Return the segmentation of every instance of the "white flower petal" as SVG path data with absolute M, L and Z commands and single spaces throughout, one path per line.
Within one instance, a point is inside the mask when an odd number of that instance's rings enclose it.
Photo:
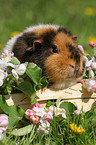
M 18 80 L 19 77 L 17 73 L 14 69 L 12 69 L 12 73 L 14 77 Z
M 0 140 L 4 139 L 3 138 L 3 134 L 1 132 L 0 136 Z
M 23 75 L 25 72 L 26 68 L 26 64 L 20 64 L 20 65 L 15 68 L 17 69 L 15 69 L 18 75 Z

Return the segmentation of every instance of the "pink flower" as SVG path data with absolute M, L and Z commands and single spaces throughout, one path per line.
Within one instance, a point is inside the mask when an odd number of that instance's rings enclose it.
M 25 117 L 28 119 L 30 119 L 30 116 L 34 115 L 35 113 L 33 110 L 29 109 L 27 109 L 25 113 Z
M 47 115 L 44 119 L 47 121 L 53 119 L 53 116 Z
M 4 50 L 3 53 L 3 54 L 8 55 L 8 50 Z
M 8 116 L 4 114 L 0 114 L 0 132 L 6 131 L 6 130 L 8 127 L 8 122 L 9 124 L 8 120 Z
M 40 104 L 38 102 L 33 105 L 32 106 L 33 108 L 36 107 L 40 108 Z
M 95 70 L 96 70 L 96 62 L 92 62 L 91 65 L 92 69 Z
M 53 119 L 53 111 L 52 110 L 48 110 L 48 112 L 45 112 L 47 113 L 43 116 L 44 120 L 48 121 L 49 120 Z
M 11 55 L 9 56 L 14 57 L 14 53 L 13 52 L 9 54 Z
M 81 110 L 76 110 L 75 109 L 74 114 L 79 115 L 81 112 Z
M 93 41 L 92 40 L 89 44 L 90 47 L 94 47 L 95 46 L 95 42 Z
M 77 46 L 82 53 L 84 53 L 84 49 L 83 49 L 82 45 L 79 45 Z
M 93 84 L 93 89 L 96 89 L 96 80 L 94 86 Z
M 82 113 L 82 112 L 86 113 L 86 112 L 83 108 L 83 111 L 78 109 L 79 110 L 75 110 L 74 113 L 74 114 L 78 115 Z
M 37 117 L 33 115 L 31 115 L 29 119 L 29 120 L 35 124 L 38 124 L 39 122 L 39 117 Z

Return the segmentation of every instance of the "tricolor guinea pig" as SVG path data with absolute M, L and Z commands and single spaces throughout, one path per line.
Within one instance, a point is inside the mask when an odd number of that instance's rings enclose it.
M 37 26 L 29 27 L 21 33 L 17 35 L 10 40 L 9 41 L 6 46 L 5 49 L 9 49 L 7 50 L 14 52 L 14 54 L 22 63 L 25 62 L 32 62 L 36 64 L 41 68 L 42 68 L 42 76 L 45 76 L 48 81 L 50 87 L 58 89 L 62 89 L 71 86 L 77 82 L 81 80 L 84 74 L 85 66 L 85 61 L 82 52 L 75 46 L 74 42 L 76 41 L 77 37 L 74 35 L 64 27 L 63 26 L 45 25 L 39 25 Z

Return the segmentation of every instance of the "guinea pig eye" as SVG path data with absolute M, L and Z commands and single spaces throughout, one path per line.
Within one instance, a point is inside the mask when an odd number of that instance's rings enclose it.
M 58 53 L 58 50 L 56 46 L 54 46 L 52 47 L 53 51 L 52 49 L 53 53 Z

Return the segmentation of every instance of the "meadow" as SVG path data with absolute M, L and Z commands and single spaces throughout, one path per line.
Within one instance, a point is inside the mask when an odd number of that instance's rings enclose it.
M 72 33 L 77 35 L 78 37 L 78 41 L 77 43 L 84 46 L 85 49 L 88 49 L 88 41 L 90 37 L 96 41 L 96 1 L 94 0 L 90 1 L 90 0 L 85 1 L 83 0 L 77 0 L 79 1 L 73 0 L 36 0 L 38 1 L 33 0 L 29 1 L 31 0 L 0 0 L 0 43 L 2 46 L 3 49 L 4 47 L 7 42 L 11 37 L 11 33 L 15 31 L 17 31 L 22 32 L 25 28 L 33 25 L 44 24 L 52 24 L 63 25 L 67 27 L 68 29 L 72 31 Z
M 96 44 L 96 0 L 43 0 L 0 0 L 0 53 L 2 52 L 8 40 L 16 33 L 22 32 L 25 28 L 33 25 L 44 24 L 51 24 L 62 25 L 66 26 L 69 30 L 71 30 L 73 34 L 77 35 L 78 37 L 77 45 L 81 45 L 83 46 L 85 51 L 89 52 L 89 42 L 93 40 Z M 37 133 L 36 131 L 36 127 L 35 125 L 31 133 L 25 136 L 21 137 L 14 137 L 14 135 L 9 135 L 5 133 L 4 134 L 4 138 L 3 143 L 0 142 L 0 144 L 8 145 L 10 141 L 10 145 L 64 145 L 96 145 L 96 124 L 95 127 L 91 126 L 91 123 L 96 123 L 96 121 L 91 122 L 90 116 L 95 118 L 96 119 L 95 115 L 92 111 L 88 116 L 83 113 L 78 116 L 69 113 L 67 115 L 66 124 L 62 119 L 60 120 L 59 121 L 57 117 L 53 121 L 50 132 L 48 135 L 42 134 L 42 135 Z M 82 127 L 85 128 L 85 133 L 76 134 L 76 132 L 70 129 L 68 122 L 70 123 L 74 122 L 77 124 L 82 124 Z M 95 114 L 96 113 L 96 109 L 94 109 Z

